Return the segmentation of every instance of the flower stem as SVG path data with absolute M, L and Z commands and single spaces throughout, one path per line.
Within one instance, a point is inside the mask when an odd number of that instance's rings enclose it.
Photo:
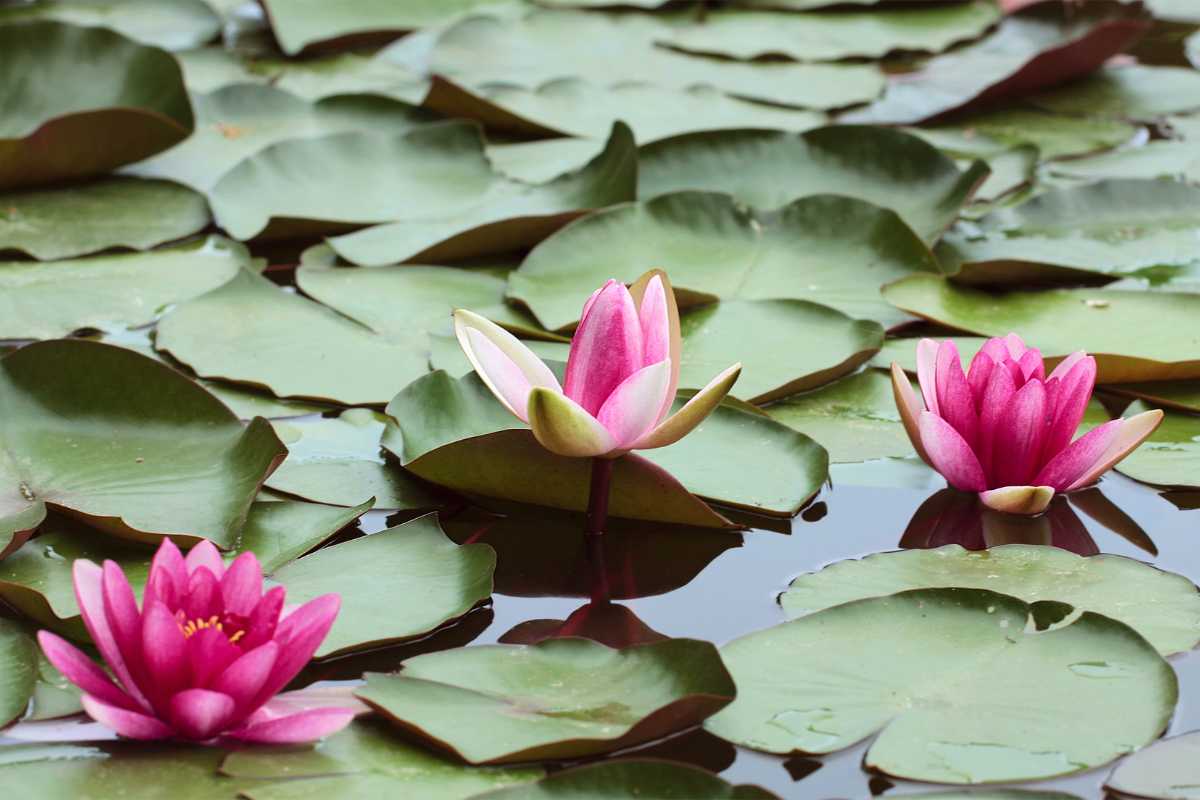
M 605 556 L 605 545 L 606 537 L 589 533 L 585 538 L 587 542 L 587 553 L 590 575 L 590 600 L 593 605 L 601 605 L 609 603 L 611 595 Z
M 604 533 L 607 516 L 612 475 L 615 459 L 610 459 L 597 457 L 592 459 L 590 490 L 587 517 L 587 534 L 592 535 L 600 535 Z

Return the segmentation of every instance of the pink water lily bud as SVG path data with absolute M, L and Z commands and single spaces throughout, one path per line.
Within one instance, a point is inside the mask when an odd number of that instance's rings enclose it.
M 457 339 L 479 376 L 510 412 L 530 425 L 537 440 L 550 451 L 564 456 L 615 458 L 632 450 L 659 448 L 674 443 L 697 427 L 729 392 L 741 371 L 737 363 L 719 374 L 676 413 L 668 417 L 679 380 L 681 340 L 676 300 L 665 273 L 654 269 L 629 287 L 610 279 L 587 300 L 570 347 L 563 386 L 545 364 L 517 338 L 485 318 L 463 309 L 453 312 Z
M 74 588 L 83 621 L 112 676 L 74 646 L 44 630 L 37 635 L 45 655 L 64 676 L 83 691 L 82 705 L 90 717 L 125 737 L 142 740 L 175 739 L 206 743 L 236 741 L 287 744 L 311 742 L 347 726 L 357 712 L 357 708 L 300 703 L 294 693 L 278 694 L 305 666 L 329 631 L 340 606 L 338 595 L 319 596 L 287 614 L 284 609 L 285 589 L 279 585 L 265 592 L 260 564 L 252 553 L 242 553 L 227 568 L 216 548 L 206 540 L 194 547 L 185 559 L 173 543 L 165 538 L 152 562 L 140 610 L 124 572 L 115 562 L 105 561 L 102 567 L 86 559 L 76 560 L 73 569 Z
M 1090 485 L 1144 441 L 1163 419 L 1159 409 L 1103 424 L 1072 441 L 1092 394 L 1097 370 L 1095 359 L 1081 351 L 1065 357 L 1047 378 L 1041 353 L 1012 334 L 987 340 L 965 373 L 954 342 L 922 339 L 917 346 L 918 377 L 922 398 L 917 397 L 902 369 L 893 362 L 891 370 L 896 402 L 907 433 L 919 455 L 957 489 L 978 493 L 984 504 L 1001 512 L 1037 515 L 1046 509 L 1054 495 Z

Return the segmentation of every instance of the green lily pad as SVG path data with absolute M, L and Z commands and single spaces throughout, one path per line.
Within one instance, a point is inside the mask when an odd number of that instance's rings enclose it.
M 116 562 L 123 570 L 139 599 L 147 578 L 153 551 L 125 544 L 115 545 L 81 524 L 55 517 L 44 525 L 39 536 L 0 564 L 0 597 L 8 604 L 39 624 L 76 640 L 87 641 L 88 635 L 80 617 L 72 583 L 72 563 L 81 557 L 99 563 L 107 559 Z M 369 503 L 350 509 L 293 501 L 253 503 L 237 546 L 230 555 L 248 551 L 256 554 L 265 572 L 270 573 L 318 546 L 367 511 Z
M 972 283 L 1027 283 L 1043 279 L 1080 282 L 1090 275 L 1119 276 L 1160 275 L 1187 268 L 1200 259 L 1200 188 L 1167 181 L 1151 180 L 1111 180 L 1082 186 L 1050 190 L 1018 206 L 997 210 L 974 224 L 946 235 L 938 254 L 948 271 L 957 269 L 956 279 Z
M 1171 409 L 1200 415 L 1200 381 L 1158 381 L 1156 382 L 1121 384 L 1105 387 L 1107 391 L 1133 398 L 1143 399 L 1152 407 Z
M 1036 179 L 1040 155 L 1036 148 L 1030 145 L 1023 145 L 1007 150 L 1001 151 L 987 157 L 986 162 L 991 170 L 991 174 L 978 188 L 975 194 L 976 204 L 993 203 L 1031 185 Z
M 832 126 L 801 133 L 744 130 L 690 134 L 662 141 L 640 149 L 638 194 L 641 199 L 687 189 L 727 192 L 746 205 L 762 210 L 778 208 L 805 194 L 845 194 L 897 212 L 927 243 L 937 240 L 988 173 L 984 164 L 976 164 L 962 173 L 953 161 L 919 138 L 900 131 L 860 126 Z
M 170 50 L 183 50 L 201 46 L 220 35 L 221 21 L 204 0 L 36 0 L 36 2 L 0 9 L 0 24 L 30 20 L 49 20 L 80 26 L 98 26 L 111 29 L 137 42 Z
M 609 277 L 631 283 L 651 264 L 667 270 L 684 306 L 710 301 L 787 299 L 815 301 L 849 315 L 894 324 L 907 320 L 878 295 L 882 284 L 916 272 L 941 272 L 928 249 L 895 214 L 860 200 L 826 194 L 795 200 L 773 215 L 747 210 L 729 195 L 700 192 L 679 192 L 603 210 L 569 225 L 533 249 L 509 279 L 509 297 L 529 307 L 546 328 L 563 331 L 573 326 L 588 295 Z M 750 355 L 744 348 L 733 360 Z
M 23 720 L 32 722 L 55 719 L 76 715 L 83 712 L 81 701 L 82 691 L 76 686 L 68 681 L 49 661 L 37 646 L 37 679 L 30 702 L 30 708 Z M 37 642 L 31 636 L 31 643 Z
M 1061 7 L 1045 4 L 1022 15 L 1006 17 L 989 37 L 930 60 L 916 72 L 893 78 L 881 100 L 862 110 L 851 112 L 841 118 L 847 122 L 872 124 L 889 123 L 910 124 L 934 119 L 964 108 L 1016 94 L 1023 94 L 1088 74 L 1133 41 L 1145 30 L 1146 24 L 1137 11 L 1115 3 L 1095 0 L 1069 12 Z
M 906 129 L 942 150 L 958 157 L 988 157 L 996 152 L 1024 145 L 1034 145 L 1044 159 L 1056 159 L 1110 149 L 1131 141 L 1139 131 L 1138 126 L 1121 120 L 1054 114 L 1037 109 L 1016 107 L 992 109 L 956 115 L 936 125 Z
M 1027 602 L 1052 601 L 1069 604 L 1077 614 L 1087 610 L 1127 624 L 1158 649 L 1164 656 L 1189 651 L 1200 641 L 1200 593 L 1190 580 L 1123 556 L 1105 555 L 1082 557 L 1056 547 L 1014 544 L 972 552 L 953 543 L 936 549 L 917 549 L 875 554 L 862 559 L 837 562 L 821 570 L 795 579 L 779 601 L 790 618 L 800 617 L 841 603 L 921 588 L 955 587 L 985 589 L 1015 596 Z
M 659 798 L 688 798 L 692 800 L 778 800 L 777 796 L 751 784 L 735 786 L 704 770 L 692 766 L 664 761 L 645 761 L 622 759 L 557 772 L 532 785 L 521 785 L 493 791 L 479 796 L 478 800 L 552 800 L 566 798 L 573 800 L 618 800 L 654 797 Z
M 1163 179 L 1182 180 L 1192 183 L 1200 182 L 1200 150 L 1194 141 L 1161 140 L 1149 142 L 1138 147 L 1133 147 L 1083 158 L 1067 160 L 1048 165 L 1047 174 L 1054 180 L 1069 184 L 1073 182 L 1092 182 L 1105 179 Z
M 1151 121 L 1163 115 L 1200 110 L 1200 72 L 1187 68 L 1130 64 L 1104 68 L 1089 76 L 1049 91 L 1028 97 L 1028 102 L 1046 110 L 1062 113 Z
M 285 292 L 265 278 L 244 269 L 217 290 L 180 304 L 160 321 L 154 346 L 191 367 L 201 376 L 265 387 L 281 398 L 304 398 L 348 404 L 384 404 L 410 381 L 427 372 L 427 349 L 422 341 L 397 342 L 378 335 L 330 309 L 298 295 Z
M 452 98 L 462 101 L 462 105 L 446 110 L 481 120 L 490 127 L 506 128 L 518 133 L 552 134 L 600 138 L 606 136 L 615 121 L 621 120 L 629 125 L 638 143 L 645 144 L 672 136 L 699 131 L 735 128 L 755 128 L 791 131 L 804 131 L 825 124 L 826 115 L 814 111 L 761 104 L 729 96 L 708 85 L 699 85 L 682 88 L 665 88 L 649 83 L 624 83 L 608 86 L 579 78 L 561 78 L 527 88 L 508 84 L 484 85 L 472 92 L 461 89 L 443 100 L 432 94 L 428 102 L 435 106 Z M 501 119 L 493 119 L 498 112 L 505 116 Z
M 1125 759 L 1115 768 L 1105 783 L 1105 788 L 1124 797 L 1142 798 L 1146 800 L 1195 800 L 1200 797 L 1200 782 L 1196 774 L 1197 757 L 1200 752 L 1200 733 L 1190 732 L 1160 741 Z
M 913 5 L 858 12 L 837 11 L 796 14 L 731 8 L 707 13 L 700 22 L 675 28 L 661 42 L 684 51 L 746 59 L 770 56 L 784 56 L 800 61 L 831 61 L 854 57 L 879 58 L 895 51 L 918 51 L 939 52 L 956 43 L 979 37 L 1001 17 L 1000 9 L 990 0 L 973 0 L 955 5 L 923 7 Z
M 486 150 L 488 159 L 498 169 L 509 177 L 530 183 L 545 182 L 581 168 L 602 150 L 604 142 L 598 139 L 563 137 L 559 138 L 499 143 L 489 143 Z
M 37 681 L 37 646 L 23 626 L 12 620 L 0 618 L 0 729 L 25 714 Z
M 831 308 L 802 300 L 732 300 L 706 306 L 683 315 L 680 322 L 683 338 L 680 378 L 680 387 L 699 388 L 722 370 L 741 359 L 744 368 L 735 389 L 738 396 L 752 403 L 763 403 L 819 386 L 854 371 L 877 352 L 883 341 L 883 329 L 878 323 L 866 320 L 855 320 Z M 800 348 L 791 358 L 781 361 L 768 344 L 779 341 L 811 341 L 819 339 L 821 348 Z
M 57 340 L 28 345 L 0 359 L 0 485 L 0 538 L 22 525 L 13 521 L 49 505 L 87 519 L 112 535 L 151 544 L 168 535 L 186 545 L 207 537 L 226 549 L 234 544 L 258 488 L 286 452 L 266 421 L 254 420 L 246 428 L 215 398 L 172 368 L 123 348 L 82 340 Z
M 1122 473 L 1136 480 L 1155 485 L 1176 488 L 1200 488 L 1200 416 L 1172 411 L 1166 411 L 1163 421 L 1155 432 L 1138 448 L 1117 465 L 1117 469 Z M 1149 409 L 1144 403 L 1138 402 L 1129 407 L 1125 412 L 1128 417 Z
M 365 409 L 350 409 L 338 417 L 299 422 L 277 422 L 273 424 L 276 432 L 288 448 L 288 456 L 265 484 L 269 488 L 317 502 L 341 506 L 355 506 L 374 496 L 376 509 L 396 509 L 437 508 L 442 503 L 403 470 L 385 459 L 380 449 L 387 419 L 381 414 Z
M 41 339 L 61 337 L 86 327 L 102 330 L 138 327 L 155 321 L 163 309 L 221 286 L 250 264 L 249 254 L 243 246 L 217 236 L 204 240 L 147 253 L 100 255 L 51 263 L 19 262 L 0 263 L 0 338 Z
M 580 78 L 601 86 L 648 82 L 665 89 L 683 89 L 703 83 L 735 97 L 814 109 L 841 107 L 874 99 L 883 87 L 883 77 L 875 65 L 761 62 L 743 63 L 692 56 L 660 47 L 656 42 L 670 36 L 674 25 L 651 15 L 613 15 L 565 10 L 536 10 L 510 20 L 478 15 L 461 21 L 442 33 L 419 64 L 427 74 L 435 74 L 471 89 L 499 81 L 531 89 L 561 78 Z M 589 41 L 587 49 L 574 46 L 579 41 Z
M 183 186 L 165 181 L 149 181 L 130 178 L 114 177 L 68 189 L 39 189 L 0 193 L 0 251 L 15 250 L 43 260 L 67 258 L 117 247 L 142 250 L 195 233 L 209 224 L 208 205 L 202 196 Z
M 309 139 L 337 133 L 386 129 L 393 134 L 403 132 L 431 119 L 429 115 L 405 104 L 387 98 L 367 95 L 344 95 L 311 102 L 275 86 L 239 83 L 215 90 L 209 94 L 192 94 L 196 132 L 185 141 L 167 151 L 125 169 L 126 173 L 174 180 L 204 192 L 209 192 L 223 175 L 244 159 L 271 145 L 290 139 Z
M 826 478 L 826 454 L 808 438 L 766 418 L 722 406 L 689 436 L 670 447 L 625 457 L 616 463 L 610 510 L 613 516 L 719 528 L 729 524 L 689 493 L 685 485 L 717 503 L 790 518 L 812 497 Z M 409 470 L 430 481 L 468 494 L 577 511 L 585 510 L 590 466 L 585 460 L 558 457 L 542 449 L 523 424 L 505 410 L 474 375 L 457 381 L 438 371 L 410 385 L 389 404 L 388 413 L 397 420 L 401 436 L 383 442 Z M 750 452 L 738 444 L 748 439 L 765 444 Z
M 574 758 L 614 751 L 655 739 L 695 725 L 731 702 L 735 690 L 715 647 L 707 642 L 677 638 L 617 651 L 586 639 L 551 639 L 535 645 L 490 645 L 427 654 L 406 660 L 399 675 L 367 674 L 367 685 L 355 694 L 407 731 L 433 747 L 474 763 L 517 763 L 527 761 Z
M 0 777 L 6 788 L 40 800 L 98 800 L 102 798 L 120 797 L 132 800 L 237 800 L 242 783 L 216 773 L 224 752 L 211 747 L 154 745 L 139 742 L 100 745 L 34 744 L 5 747 L 0 757 Z
M 257 416 L 273 419 L 319 414 L 331 410 L 330 405 L 288 400 L 280 400 L 262 392 L 255 391 L 245 386 L 209 381 L 201 381 L 202 385 L 243 420 L 250 420 Z M 153 350 L 151 344 L 151 352 L 157 357 L 157 353 Z M 106 337 L 105 341 L 112 341 Z
M 884 287 L 883 296 L 901 309 L 960 330 L 984 336 L 1002 336 L 1014 330 L 1049 357 L 1060 357 L 1081 349 L 1097 357 L 1100 384 L 1200 377 L 1197 345 L 1200 341 L 1200 296 L 1101 289 L 1064 289 L 1048 291 L 1017 291 L 995 294 L 957 285 L 933 276 L 913 276 Z
M 894 361 L 904 370 L 911 375 L 917 374 L 916 351 L 919 338 L 887 338 L 880 351 L 870 362 L 871 366 L 887 370 Z M 964 363 L 969 364 L 971 360 L 986 342 L 987 338 L 966 336 L 936 336 L 937 341 L 948 340 L 954 342 Z
M 914 451 L 897 412 L 890 378 L 882 370 L 868 369 L 810 392 L 785 398 L 769 406 L 766 411 L 772 418 L 813 438 L 829 451 L 833 463 L 858 462 L 881 458 L 899 458 L 913 455 Z
M 1029 621 L 1040 610 L 1013 597 L 977 589 L 926 589 L 848 603 L 738 639 L 721 649 L 739 690 L 735 702 L 706 723 L 708 730 L 730 741 L 768 752 L 832 753 L 878 732 L 863 761 L 867 768 L 908 779 L 954 784 L 1029 780 L 1073 773 L 1105 764 L 1156 739 L 1166 727 L 1179 694 L 1173 669 L 1146 641 L 1122 623 L 1087 611 L 1067 626 L 1038 632 Z
M 0 25 L 0 96 L 6 97 L 4 118 L 0 126 L 0 190 L 92 176 L 160 152 L 188 136 L 193 128 L 192 113 L 178 65 L 168 52 L 137 44 L 107 29 L 79 27 L 53 22 Z M 79 65 L 87 57 L 87 81 L 80 80 Z
M 435 515 L 428 515 L 379 533 L 322 549 L 276 571 L 272 576 L 287 587 L 289 602 L 302 602 L 333 591 L 341 595 L 342 605 L 335 624 L 315 655 L 322 658 L 419 637 L 464 614 L 492 594 L 492 577 L 496 562 L 495 552 L 487 545 L 457 545 L 448 539 L 439 526 Z
M 380 724 L 361 720 L 310 748 L 257 748 L 237 750 L 229 754 L 221 764 L 220 773 L 233 777 L 244 786 L 243 795 L 251 800 L 316 800 L 329 797 L 360 798 L 404 796 L 429 800 L 466 800 L 493 789 L 535 781 L 545 773 L 539 768 L 481 768 L 464 766 L 407 743 Z

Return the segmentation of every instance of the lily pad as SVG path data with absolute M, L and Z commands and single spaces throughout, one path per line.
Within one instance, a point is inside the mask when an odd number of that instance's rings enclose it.
M 996 152 L 1024 145 L 1034 145 L 1044 159 L 1055 159 L 1106 150 L 1130 142 L 1140 130 L 1135 124 L 1119 120 L 1048 113 L 1040 109 L 1013 107 L 985 110 L 956 115 L 937 125 L 906 129 L 942 150 L 958 157 L 987 157 Z
M 535 781 L 545 773 L 536 767 L 502 769 L 466 767 L 409 744 L 378 723 L 360 720 L 311 748 L 257 748 L 234 751 L 221 763 L 220 771 L 244 784 L 243 795 L 251 800 L 315 800 L 328 797 L 361 798 L 400 796 L 418 797 L 422 800 L 466 800 L 493 789 Z
M 112 535 L 152 544 L 167 535 L 186 545 L 207 537 L 226 549 L 234 544 L 258 488 L 286 453 L 266 421 L 254 420 L 246 428 L 214 397 L 170 367 L 126 349 L 83 340 L 57 340 L 28 345 L 0 359 L 0 470 L 3 500 L 0 504 L 0 540 L 22 524 L 13 521 L 48 505 L 86 519 Z
M 743 63 L 692 56 L 659 47 L 657 41 L 670 36 L 674 25 L 650 15 L 614 15 L 565 10 L 535 10 L 510 20 L 478 15 L 461 21 L 441 34 L 421 64 L 426 71 L 473 89 L 500 81 L 532 90 L 550 81 L 565 78 L 580 78 L 601 86 L 648 82 L 665 89 L 685 89 L 702 83 L 736 97 L 805 108 L 828 109 L 873 100 L 883 88 L 883 77 L 875 65 L 831 64 L 799 64 L 772 62 Z M 587 49 L 574 46 L 579 41 L 589 41 Z
M 496 790 L 479 796 L 478 800 L 552 800 L 564 798 L 575 800 L 616 800 L 644 798 L 675 798 L 693 800 L 778 800 L 777 796 L 751 784 L 735 786 L 706 771 L 692 766 L 665 761 L 621 759 L 557 772 L 535 783 Z
M 154 322 L 165 307 L 206 293 L 235 277 L 242 268 L 250 265 L 249 254 L 243 246 L 217 236 L 204 240 L 147 253 L 100 255 L 45 264 L 30 262 L 0 263 L 0 338 L 41 339 L 61 337 L 86 327 L 101 330 L 132 328 Z
M 81 26 L 98 26 L 111 29 L 137 42 L 170 50 L 183 50 L 201 46 L 220 35 L 221 21 L 204 0 L 35 0 L 35 2 L 0 9 L 0 24 L 29 20 L 49 20 Z
M 288 448 L 288 456 L 266 483 L 269 488 L 317 502 L 341 506 L 355 506 L 373 496 L 377 509 L 398 509 L 435 508 L 442 504 L 428 490 L 399 467 L 387 461 L 380 450 L 387 419 L 381 414 L 365 409 L 350 409 L 338 417 L 299 422 L 275 422 L 274 429 Z
M 792 516 L 816 493 L 826 476 L 826 454 L 808 438 L 760 416 L 721 406 L 696 432 L 670 447 L 621 458 L 616 465 L 610 511 L 614 516 L 708 527 L 723 527 L 729 524 L 689 493 L 685 485 L 719 503 L 784 517 Z M 411 384 L 390 403 L 387 412 L 398 421 L 401 436 L 383 441 L 410 471 L 432 482 L 469 494 L 577 511 L 585 510 L 590 467 L 585 461 L 554 456 L 540 446 L 521 422 L 510 416 L 474 375 L 456 381 L 440 371 Z M 752 450 L 739 445 L 748 439 L 762 444 Z
M 427 372 L 427 352 L 423 342 L 389 340 L 323 306 L 298 295 L 285 292 L 265 278 L 243 269 L 232 279 L 215 290 L 179 305 L 160 321 L 154 346 L 193 368 L 201 376 L 266 387 L 280 398 L 305 398 L 351 404 L 384 404 L 410 381 Z
M 773 215 L 745 209 L 730 195 L 688 191 L 606 209 L 571 224 L 533 249 L 509 279 L 509 297 L 529 307 L 545 327 L 562 331 L 573 326 L 589 293 L 609 277 L 631 283 L 651 264 L 667 270 L 684 306 L 712 300 L 811 300 L 850 315 L 894 325 L 907 319 L 879 296 L 882 284 L 916 272 L 941 273 L 929 250 L 895 214 L 860 200 L 826 194 L 797 199 Z M 732 361 L 751 354 L 742 348 Z
M 832 753 L 879 732 L 865 754 L 865 767 L 908 779 L 954 784 L 1030 780 L 1068 774 L 1099 766 L 1155 740 L 1168 724 L 1179 692 L 1175 673 L 1152 646 L 1124 624 L 1088 611 L 1066 626 L 1039 632 L 1030 622 L 1040 609 L 1008 596 L 978 589 L 924 589 L 848 603 L 738 639 L 722 648 L 722 655 L 738 686 L 736 701 L 705 724 L 711 732 L 738 744 L 770 752 Z
M 1068 11 L 1057 4 L 1043 4 L 1021 15 L 1006 17 L 990 36 L 952 52 L 930 59 L 917 72 L 894 77 L 881 100 L 868 107 L 842 116 L 843 121 L 857 123 L 894 123 L 909 124 L 936 119 L 951 112 L 1054 85 L 1087 75 L 1138 38 L 1149 25 L 1137 12 L 1118 3 L 1094 0 L 1079 8 Z
M 1049 357 L 1059 358 L 1079 349 L 1097 357 L 1099 383 L 1115 383 L 1200 377 L 1200 296 L 1101 289 L 1064 289 L 1045 291 L 1014 291 L 996 294 L 957 285 L 933 276 L 913 276 L 884 287 L 884 297 L 902 309 L 960 330 L 984 336 L 1002 336 L 1017 330 L 1027 342 Z
M 431 120 L 431 115 L 392 99 L 367 95 L 344 95 L 311 102 L 275 86 L 239 83 L 215 90 L 209 94 L 194 93 L 192 99 L 196 124 L 195 133 L 185 141 L 167 151 L 125 169 L 126 173 L 174 180 L 204 192 L 210 191 L 222 176 L 242 160 L 273 144 L 287 140 L 313 138 L 342 132 L 381 130 L 399 133 Z
M 209 224 L 208 206 L 203 196 L 175 183 L 115 177 L 67 189 L 40 189 L 0 193 L 0 251 L 15 250 L 43 260 L 67 258 L 113 248 L 145 249 L 195 233 Z
M 882 370 L 868 369 L 810 392 L 785 398 L 765 409 L 772 418 L 811 437 L 827 449 L 834 463 L 867 461 L 874 459 L 912 456 L 914 452 L 897 411 L 890 378 Z
M 37 683 L 37 645 L 21 624 L 9 619 L 0 618 L 0 729 L 25 714 Z
M 37 538 L 0 563 L 0 596 L 8 604 L 39 624 L 80 641 L 88 641 L 88 635 L 80 617 L 72 583 L 72 565 L 76 559 L 85 558 L 97 563 L 112 559 L 121 567 L 139 599 L 148 574 L 153 551 L 129 545 L 114 545 L 81 524 L 54 517 L 43 526 Z M 321 544 L 370 509 L 369 503 L 350 509 L 294 501 L 254 502 L 234 554 L 249 551 L 255 553 L 268 574 Z
M 1158 381 L 1156 382 L 1121 384 L 1105 388 L 1110 391 L 1124 396 L 1143 399 L 1152 407 L 1171 409 L 1200 415 L 1200 381 Z
M 1200 733 L 1190 732 L 1155 743 L 1122 761 L 1113 771 L 1105 783 L 1105 788 L 1124 797 L 1143 798 L 1147 800 L 1194 800 L 1200 796 L 1200 780 L 1196 771 L 1197 758 L 1200 753 Z
M 331 591 L 341 594 L 342 606 L 334 626 L 315 654 L 319 659 L 415 638 L 461 616 L 492 594 L 492 577 L 496 562 L 495 552 L 487 545 L 471 544 L 460 546 L 449 540 L 439 526 L 435 515 L 428 515 L 372 535 L 322 549 L 276 571 L 272 576 L 288 588 L 288 602 L 301 603 Z
M 1194 141 L 1161 140 L 1093 156 L 1054 163 L 1047 167 L 1047 176 L 1051 180 L 1069 185 L 1073 182 L 1092 182 L 1104 179 L 1166 179 L 1186 181 L 1192 183 L 1200 182 L 1200 150 Z
M 32 744 L 6 747 L 0 763 L 0 778 L 6 787 L 27 796 L 48 800 L 75 800 L 120 797 L 130 800 L 160 800 L 167 797 L 177 800 L 237 800 L 241 783 L 216 773 L 224 752 L 217 748 L 177 746 L 150 746 L 140 743 L 108 743 L 101 746 L 65 744 Z
M 188 136 L 193 128 L 192 113 L 178 64 L 166 51 L 137 44 L 107 29 L 79 27 L 53 22 L 0 25 L 0 96 L 5 97 L 5 113 L 0 128 L 0 190 L 92 176 L 160 152 Z M 82 58 L 87 58 L 88 80 L 80 81 L 78 70 Z
M 1088 611 L 1120 621 L 1137 631 L 1164 656 L 1189 651 L 1200 641 L 1200 593 L 1190 580 L 1123 556 L 1099 555 L 1084 558 L 1056 547 L 1014 544 L 972 552 L 954 544 L 934 549 L 900 551 L 875 554 L 859 560 L 842 561 L 795 579 L 779 601 L 790 618 L 800 617 L 841 603 L 921 588 L 955 587 L 985 589 L 1015 596 L 1027 602 L 1053 601 L 1072 605 L 1076 614 Z
M 939 52 L 956 43 L 978 37 L 1000 18 L 1000 10 L 992 0 L 972 0 L 948 6 L 899 6 L 887 9 L 856 12 L 833 11 L 796 14 L 731 8 L 707 13 L 700 22 L 675 28 L 661 42 L 684 51 L 746 59 L 783 55 L 799 61 L 830 61 L 856 57 L 879 58 L 895 51 L 918 51 Z
M 1104 68 L 1089 76 L 1049 91 L 1028 97 L 1028 102 L 1038 107 L 1058 113 L 1096 115 L 1146 121 L 1168 114 L 1182 113 L 1200 109 L 1200 73 L 1193 69 L 1174 67 L 1130 64 Z
M 264 392 L 260 392 L 241 385 L 221 383 L 214 381 L 201 381 L 202 385 L 243 420 L 247 420 L 260 416 L 270 419 L 275 419 L 318 414 L 331 410 L 331 405 L 278 399 Z M 158 355 L 151 346 L 151 354 Z M 105 341 L 112 341 L 106 337 Z
M 957 270 L 956 280 L 972 283 L 1027 283 L 1045 280 L 1079 282 L 1095 275 L 1112 276 L 1168 275 L 1173 271 L 1186 269 L 1200 260 L 1200 188 L 1174 182 L 1154 180 L 1111 180 L 1082 186 L 1049 190 L 1018 206 L 1002 209 L 945 236 L 938 254 L 949 271 Z
M 909 374 L 915 376 L 917 372 L 916 352 L 919 338 L 887 338 L 880 351 L 871 361 L 871 366 L 881 369 L 887 370 L 894 361 Z M 984 337 L 958 336 L 939 337 L 939 341 L 948 339 L 955 344 L 965 365 L 969 365 L 970 361 L 988 339 Z
M 1156 485 L 1177 488 L 1200 488 L 1200 416 L 1172 411 L 1166 411 L 1163 421 L 1158 428 L 1140 447 L 1118 464 L 1117 469 L 1122 473 L 1136 480 Z M 1129 407 L 1125 413 L 1131 415 L 1149 409 L 1146 405 L 1140 402 Z
M 617 651 L 586 639 L 550 639 L 535 645 L 490 645 L 427 654 L 406 660 L 399 675 L 367 674 L 367 685 L 355 694 L 407 731 L 434 747 L 472 763 L 517 763 L 527 761 L 576 758 L 627 748 L 695 725 L 731 702 L 735 690 L 715 647 L 707 642 L 679 638 Z
M 975 164 L 962 173 L 953 161 L 922 140 L 904 132 L 861 126 L 830 126 L 801 133 L 745 130 L 690 134 L 661 141 L 640 149 L 638 194 L 642 199 L 687 189 L 727 192 L 746 205 L 763 210 L 782 207 L 799 197 L 816 194 L 844 194 L 896 211 L 927 243 L 937 240 L 988 173 L 985 164 Z

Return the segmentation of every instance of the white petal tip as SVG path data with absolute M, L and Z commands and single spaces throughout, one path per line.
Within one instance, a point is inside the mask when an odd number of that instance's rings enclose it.
M 1009 514 L 1029 516 L 1040 514 L 1046 510 L 1055 495 L 1055 490 L 1049 486 L 1010 486 L 979 492 L 979 499 L 987 508 Z

